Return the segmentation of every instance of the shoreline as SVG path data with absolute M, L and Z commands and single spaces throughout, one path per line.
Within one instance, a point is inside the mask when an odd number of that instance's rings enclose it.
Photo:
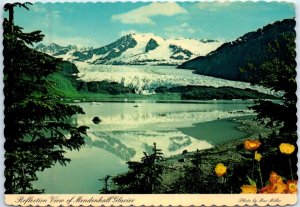
M 199 129 L 200 124 L 204 129 L 208 125 L 212 126 L 213 125 L 231 122 L 231 127 L 235 126 L 237 130 L 243 131 L 244 137 L 233 137 L 224 141 L 215 144 L 212 148 L 200 150 L 198 152 L 194 151 L 188 151 L 184 150 L 181 154 L 174 155 L 169 157 L 165 157 L 160 163 L 162 167 L 161 182 L 161 189 L 157 192 L 158 194 L 163 193 L 181 193 L 182 188 L 182 179 L 186 178 L 186 173 L 195 168 L 194 162 L 196 157 L 200 158 L 201 164 L 200 172 L 201 170 L 201 177 L 208 179 L 215 176 L 214 171 L 216 163 L 225 163 L 228 169 L 233 169 L 237 166 L 242 166 L 245 160 L 241 153 L 241 149 L 243 149 L 244 141 L 248 139 L 257 139 L 258 137 L 265 138 L 273 131 L 266 128 L 258 121 L 252 118 L 257 117 L 254 115 L 246 115 L 244 116 L 228 118 L 195 124 L 194 130 Z M 126 174 L 122 173 L 114 177 Z M 220 128 L 221 135 L 224 134 Z M 186 193 L 185 188 L 182 192 Z M 189 185 L 193 186 L 193 182 Z M 174 189 L 174 185 L 178 187 Z M 192 178 L 188 178 L 192 180 Z
M 236 137 L 215 143 L 213 144 L 213 148 L 199 150 L 200 154 L 205 154 L 209 155 L 210 153 L 209 151 L 215 152 L 218 151 L 223 148 L 231 149 L 235 149 L 237 145 L 241 144 L 247 139 L 256 139 L 260 134 L 263 138 L 265 137 L 272 132 L 268 129 L 263 126 L 257 121 L 251 118 L 257 117 L 254 115 L 246 115 L 244 116 L 240 116 L 227 118 L 216 120 L 205 122 L 194 124 L 200 126 L 200 129 L 204 125 L 212 125 L 216 123 L 217 122 L 224 122 L 231 123 L 231 127 L 235 127 L 237 131 L 242 132 L 242 137 Z M 190 151 L 190 152 L 174 155 L 169 157 L 165 157 L 166 160 L 171 159 L 176 159 L 181 158 L 188 157 L 195 153 L 195 151 Z M 187 127 L 183 128 L 178 128 L 180 129 L 184 129 L 193 128 L 195 127 Z M 197 129 L 196 127 L 195 130 Z
M 201 156 L 202 162 L 202 167 L 204 175 L 209 177 L 211 176 L 211 172 L 214 167 L 215 163 L 223 162 L 225 163 L 231 160 L 233 165 L 242 162 L 243 159 L 238 151 L 241 146 L 243 149 L 243 144 L 244 140 L 249 139 L 255 139 L 260 135 L 265 138 L 271 131 L 262 126 L 258 121 L 251 119 L 251 117 L 255 117 L 255 115 L 247 115 L 240 117 L 228 118 L 221 120 L 209 121 L 212 122 L 218 122 L 227 121 L 236 123 L 237 130 L 240 130 L 249 135 L 242 138 L 233 139 L 222 142 L 215 144 L 213 148 L 207 149 L 199 150 L 199 156 Z M 161 163 L 164 169 L 162 175 L 163 185 L 167 190 L 169 186 L 173 185 L 175 181 L 181 178 L 184 174 L 187 168 L 193 166 L 193 161 L 195 158 L 195 151 L 194 151 L 184 153 L 165 158 Z
M 78 103 L 96 103 L 107 102 L 128 103 L 141 103 L 145 102 L 162 103 L 188 103 L 186 104 L 193 103 L 224 103 L 224 104 L 233 102 L 240 103 L 253 103 L 258 100 L 272 100 L 270 99 L 189 99 L 191 100 L 185 99 L 162 99 L 158 96 L 159 97 L 152 95 L 146 96 L 148 95 L 144 95 L 142 96 L 149 97 L 148 99 L 143 97 L 142 98 L 138 97 L 125 97 L 127 96 L 121 97 L 113 97 L 105 99 L 106 98 L 101 98 L 97 99 L 97 98 L 93 99 L 85 98 L 66 98 L 61 100 L 62 103 L 71 103 L 69 104 Z M 171 95 L 179 95 L 175 93 Z
M 200 140 L 204 140 L 207 141 L 214 146 L 233 140 L 246 138 L 250 135 L 249 133 L 245 131 L 240 128 L 241 123 L 240 123 L 234 120 L 247 120 L 251 119 L 255 117 L 255 115 L 243 115 L 245 116 L 240 116 L 221 119 L 218 119 L 206 122 L 197 123 L 190 127 L 177 128 L 178 130 L 187 135 L 195 138 Z

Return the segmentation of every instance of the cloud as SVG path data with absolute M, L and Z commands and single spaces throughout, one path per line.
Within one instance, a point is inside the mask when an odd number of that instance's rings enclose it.
M 43 17 L 50 18 L 54 18 L 59 19 L 61 16 L 61 11 L 57 10 L 53 10 L 49 8 L 47 8 L 40 4 L 34 4 L 30 7 L 30 11 L 31 11 L 43 16 Z
M 155 2 L 155 3 L 132 10 L 126 13 L 114 15 L 112 16 L 112 20 L 121 22 L 125 24 L 155 24 L 155 23 L 151 18 L 151 17 L 158 16 L 171 16 L 184 13 L 187 13 L 187 11 L 176 3 L 172 2 Z
M 34 4 L 32 5 L 34 6 L 30 7 L 30 11 L 34 13 L 37 17 L 35 19 L 35 24 L 38 25 L 42 25 L 45 27 L 49 27 L 54 25 L 55 24 L 57 28 L 60 24 L 61 20 L 61 11 L 48 8 L 40 4 Z
M 47 11 L 45 7 L 44 7 L 40 4 L 34 4 L 30 7 L 30 11 L 32 11 L 38 13 L 46 13 Z
M 189 34 L 194 34 L 196 32 L 194 28 L 192 27 L 187 23 L 183 23 L 179 25 L 169 26 L 171 27 L 165 27 L 164 29 L 166 36 L 173 38 L 176 37 Z
M 54 18 L 58 19 L 61 18 L 61 12 L 57 10 L 53 10 L 53 11 L 48 12 L 46 16 L 50 18 Z

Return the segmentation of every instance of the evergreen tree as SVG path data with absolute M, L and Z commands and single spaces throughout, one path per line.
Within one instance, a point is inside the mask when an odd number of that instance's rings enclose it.
M 113 178 L 113 180 L 118 186 L 117 193 L 155 193 L 159 192 L 159 188 L 161 187 L 161 176 L 163 171 L 163 167 L 159 163 L 163 158 L 161 150 L 156 148 L 156 143 L 153 145 L 152 152 L 149 156 L 145 151 L 144 153 L 144 157 L 142 157 L 141 162 L 127 162 L 128 164 L 129 172 L 126 173 Z
M 262 177 L 268 177 L 270 172 L 271 171 L 275 171 L 279 174 L 289 176 L 290 174 L 290 166 L 292 169 L 294 179 L 297 177 L 297 153 L 290 154 L 291 167 L 286 161 L 286 157 L 282 153 L 278 153 L 278 148 L 281 143 L 285 143 L 287 142 L 297 146 L 297 110 L 296 105 L 297 99 L 296 92 L 297 88 L 296 77 L 296 45 L 295 40 L 296 36 L 295 32 L 287 32 L 279 36 L 277 40 L 269 43 L 269 47 L 267 52 L 271 54 L 273 58 L 258 65 L 253 64 L 249 64 L 247 70 L 252 70 L 254 75 L 251 80 L 253 84 L 259 84 L 265 86 L 282 93 L 282 100 L 278 102 L 263 100 L 258 101 L 256 105 L 252 107 L 257 113 L 257 118 L 265 123 L 269 127 L 273 129 L 273 133 L 265 140 L 261 140 L 265 148 L 260 149 L 264 156 L 263 162 L 268 163 L 262 170 Z
M 249 64 L 247 70 L 254 71 L 254 75 L 251 79 L 252 83 L 261 85 L 272 89 L 275 91 L 283 93 L 282 102 L 278 103 L 269 101 L 262 100 L 255 106 L 253 108 L 258 114 L 258 119 L 263 119 L 267 118 L 270 120 L 267 126 L 277 126 L 281 127 L 279 134 L 281 136 L 287 136 L 295 140 L 297 127 L 296 104 L 297 99 L 296 94 L 297 87 L 296 82 L 296 66 L 295 33 L 285 33 L 287 34 L 280 35 L 276 41 L 269 43 L 268 53 L 273 57 L 270 61 L 266 61 L 259 65 Z
M 111 177 L 110 175 L 106 175 L 104 178 L 100 179 L 99 180 L 103 182 L 103 187 L 100 191 L 101 194 L 106 194 L 110 193 L 109 186 L 109 180 Z
M 5 178 L 6 176 L 5 186 L 7 194 L 24 193 L 42 193 L 43 190 L 33 189 L 31 182 L 37 179 L 36 172 L 41 171 L 52 166 L 57 163 L 64 165 L 71 160 L 64 157 L 65 149 L 73 150 L 77 150 L 84 145 L 84 140 L 83 136 L 86 132 L 87 127 L 78 127 L 67 124 L 66 119 L 78 113 L 84 113 L 80 107 L 67 105 L 59 102 L 61 95 L 53 93 L 54 84 L 47 79 L 49 75 L 59 70 L 59 65 L 62 61 L 31 49 L 27 46 L 41 41 L 44 36 L 40 31 L 36 31 L 29 33 L 24 33 L 21 27 L 14 25 L 14 7 L 18 6 L 28 9 L 27 3 L 5 4 L 4 10 L 9 12 L 9 19 L 5 18 L 3 24 L 4 34 L 4 92 L 5 98 L 4 102 L 5 128 L 4 132 L 5 138 Z
M 161 181 L 162 167 L 159 163 L 163 158 L 163 154 L 161 150 L 156 148 L 156 143 L 154 143 L 152 150 L 152 154 L 148 155 L 145 151 L 144 153 L 144 157 L 142 159 L 142 163 L 144 167 L 143 172 L 144 170 L 143 182 L 142 182 L 144 186 L 146 194 L 147 193 L 155 193 L 159 188 L 161 184 Z

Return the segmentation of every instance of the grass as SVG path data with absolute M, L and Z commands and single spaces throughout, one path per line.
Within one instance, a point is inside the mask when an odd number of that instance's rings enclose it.
M 68 78 L 58 73 L 54 73 L 49 76 L 49 80 L 53 82 L 54 82 L 53 92 L 56 94 L 60 94 L 65 97 L 67 98 L 74 99 L 80 98 L 81 96 Z

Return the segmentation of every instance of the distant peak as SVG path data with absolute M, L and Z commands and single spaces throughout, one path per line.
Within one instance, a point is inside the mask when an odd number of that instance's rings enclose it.
M 46 47 L 46 45 L 42 43 L 41 43 L 37 44 L 38 45 L 34 48 L 42 48 Z
M 57 46 L 61 47 L 61 46 L 55 43 L 51 43 L 50 45 L 49 43 L 49 46 L 53 46 L 57 47 Z

